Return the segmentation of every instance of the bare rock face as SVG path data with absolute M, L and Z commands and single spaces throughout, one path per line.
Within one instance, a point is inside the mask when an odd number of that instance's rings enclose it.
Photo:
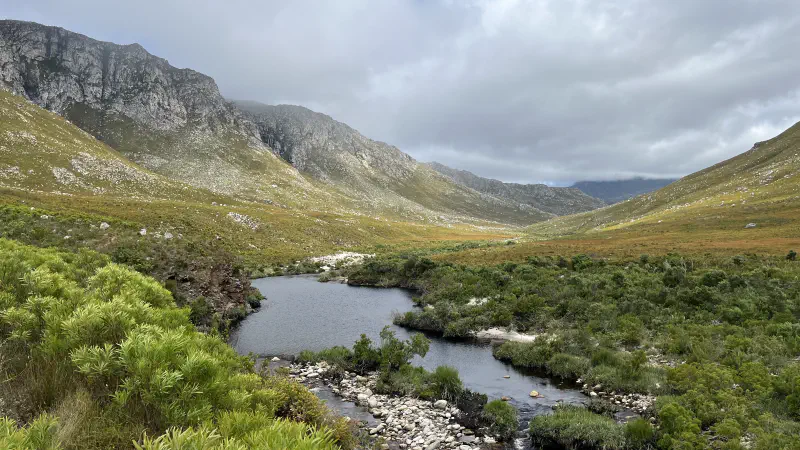
M 189 125 L 216 132 L 230 129 L 257 137 L 255 127 L 241 118 L 236 109 L 224 100 L 212 78 L 189 69 L 174 68 L 165 60 L 152 55 L 138 44 L 122 45 L 99 41 L 63 29 L 26 22 L 5 20 L 0 23 L 0 82 L 7 90 L 26 97 L 38 105 L 68 117 L 72 107 L 77 104 L 108 113 L 120 114 L 146 127 L 157 130 L 174 130 Z
M 333 181 L 351 180 L 364 177 L 386 181 L 409 179 L 419 165 L 414 159 L 394 146 L 367 138 L 344 123 L 339 122 L 328 116 L 300 106 L 288 105 L 266 105 L 253 102 L 237 102 L 238 106 L 245 111 L 258 128 L 262 141 L 269 146 L 281 157 L 301 171 L 308 173 L 319 179 Z

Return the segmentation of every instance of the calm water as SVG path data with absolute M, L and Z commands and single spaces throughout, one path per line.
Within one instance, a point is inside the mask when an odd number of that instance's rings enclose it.
M 314 276 L 296 276 L 266 278 L 253 281 L 253 285 L 267 297 L 259 311 L 247 317 L 231 336 L 231 343 L 240 354 L 256 353 L 263 356 L 296 354 L 305 349 L 316 351 L 336 345 L 351 346 L 364 332 L 377 343 L 380 330 L 389 324 L 400 339 L 409 337 L 409 332 L 392 324 L 393 314 L 414 309 L 410 292 L 399 289 L 354 287 L 338 283 L 319 283 Z M 550 380 L 517 370 L 493 358 L 490 343 L 458 342 L 430 336 L 432 342 L 426 358 L 416 358 L 413 363 L 431 370 L 440 365 L 447 365 L 457 368 L 466 387 L 485 394 L 491 398 L 510 397 L 523 419 L 550 411 L 555 402 L 580 403 L 587 399 L 572 385 L 559 385 Z M 543 398 L 534 399 L 529 396 L 531 390 L 538 390 Z

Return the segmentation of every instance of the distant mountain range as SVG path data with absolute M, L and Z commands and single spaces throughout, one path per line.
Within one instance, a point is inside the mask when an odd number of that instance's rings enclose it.
M 212 78 L 189 69 L 178 69 L 136 44 L 122 45 L 99 41 L 63 29 L 28 22 L 0 20 L 0 87 L 60 115 L 119 152 L 130 163 L 175 182 L 223 195 L 301 210 L 372 215 L 437 224 L 493 222 L 503 224 L 523 225 L 600 206 L 599 202 L 574 190 L 533 187 L 500 189 L 476 187 L 440 173 L 390 145 L 368 139 L 349 126 L 302 107 L 285 105 L 272 106 L 249 102 L 230 102 L 223 98 Z
M 459 184 L 483 193 L 533 207 L 556 216 L 572 214 L 578 212 L 583 212 L 605 206 L 604 202 L 588 195 L 575 188 L 559 187 L 552 187 L 542 184 L 528 184 L 506 183 L 498 180 L 480 177 L 468 171 L 455 169 L 436 162 L 427 164 L 435 170 L 449 177 Z
M 676 181 L 678 179 L 646 179 L 638 177 L 634 179 L 606 181 L 583 181 L 575 183 L 570 187 L 578 189 L 590 196 L 598 198 L 609 204 L 617 203 L 639 195 L 648 193 L 659 189 Z

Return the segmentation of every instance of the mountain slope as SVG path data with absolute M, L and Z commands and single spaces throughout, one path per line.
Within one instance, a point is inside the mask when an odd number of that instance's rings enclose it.
M 133 198 L 167 198 L 179 192 L 187 198 L 213 198 L 209 193 L 196 190 L 185 184 L 173 181 L 149 171 L 131 162 L 88 134 L 77 128 L 62 118 L 39 108 L 22 98 L 0 89 L 0 186 L 22 191 L 47 193 L 122 196 Z
M 192 70 L 175 68 L 165 60 L 150 54 L 137 44 L 121 45 L 99 41 L 63 29 L 26 22 L 5 20 L 0 22 L 0 87 L 25 97 L 38 105 L 61 115 L 139 164 L 165 176 L 222 194 L 242 196 L 251 200 L 311 208 L 342 201 L 315 186 L 278 158 L 260 140 L 255 125 L 243 117 L 240 111 L 222 97 L 213 79 Z
M 744 229 L 745 225 L 751 222 L 764 226 L 775 225 L 784 225 L 791 223 L 780 218 L 800 206 L 800 122 L 776 137 L 767 141 L 757 143 L 747 152 L 685 177 L 659 190 L 592 212 L 556 219 L 544 224 L 531 227 L 533 233 L 548 236 L 556 236 L 607 230 L 622 229 L 639 225 L 649 225 L 656 229 L 664 228 L 673 223 L 680 223 L 691 220 L 710 229 L 724 228 L 733 230 Z
M 620 202 L 639 195 L 648 193 L 659 189 L 676 181 L 678 179 L 654 179 L 634 178 L 626 180 L 600 181 L 581 181 L 574 184 L 570 187 L 578 189 L 590 196 L 601 199 L 608 204 L 612 204 Z
M 350 127 L 327 116 L 298 106 L 284 105 L 266 105 L 253 102 L 238 102 L 239 107 L 245 111 L 258 128 L 262 141 L 274 149 L 277 154 L 298 169 L 316 179 L 335 186 L 359 202 L 361 208 L 386 212 L 395 211 L 411 219 L 410 213 L 426 220 L 441 213 L 516 224 L 528 224 L 550 218 L 550 214 L 529 206 L 491 195 L 484 194 L 456 183 L 417 161 L 393 146 L 369 139 Z
M 559 216 L 588 211 L 605 206 L 603 202 L 573 188 L 552 187 L 542 184 L 529 184 L 507 183 L 497 180 L 480 177 L 468 171 L 455 169 L 436 162 L 430 162 L 429 166 L 438 172 L 449 177 L 459 184 L 493 196 L 533 207 L 545 212 Z
M 165 176 L 223 195 L 292 208 L 387 216 L 407 220 L 444 223 L 489 221 L 525 225 L 550 217 L 541 211 L 467 189 L 423 166 L 392 146 L 369 140 L 347 126 L 299 107 L 266 107 L 265 111 L 247 115 L 222 97 L 213 78 L 188 69 L 178 69 L 135 44 L 121 45 L 99 41 L 58 28 L 27 22 L 0 20 L 0 86 L 64 117 L 140 165 Z

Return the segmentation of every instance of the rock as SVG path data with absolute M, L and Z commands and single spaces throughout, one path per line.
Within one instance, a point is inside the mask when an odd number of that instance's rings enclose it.
M 757 224 L 755 223 L 748 223 L 745 227 L 746 229 L 753 228 L 757 227 Z
M 506 379 L 510 379 L 510 375 L 504 375 L 503 378 Z
M 370 397 L 368 400 L 368 404 L 369 408 L 375 408 L 377 407 L 379 402 L 378 401 L 375 397 Z
M 529 393 L 530 397 L 537 398 L 540 396 L 539 392 L 535 390 L 534 390 Z
M 139 232 L 140 237 L 141 236 L 145 236 L 147 233 L 147 232 L 146 228 L 142 228 Z
M 594 397 L 593 398 L 598 396 L 599 395 L 595 392 L 593 391 L 589 393 L 590 397 Z
M 173 234 L 169 232 L 165 232 L 163 236 L 165 238 L 163 239 L 169 240 L 173 238 Z
M 435 440 L 435 441 L 428 445 L 425 450 L 435 450 L 440 447 L 439 446 L 441 442 L 441 440 Z
M 107 222 L 102 222 L 99 227 L 101 230 L 105 230 L 111 227 L 110 226 Z
M 504 396 L 500 398 L 502 399 L 500 400 L 507 402 L 511 400 L 511 397 L 505 396 Z
M 273 357 L 271 360 L 272 362 L 276 362 L 280 361 L 280 358 L 276 356 L 277 357 Z
M 441 410 L 443 410 L 447 408 L 447 404 L 448 404 L 446 400 L 439 400 L 434 403 L 434 408 Z
M 497 441 L 493 438 L 489 436 L 488 436 L 484 438 L 484 442 L 487 444 L 495 444 Z
M 367 403 L 369 398 L 366 394 L 365 394 L 362 393 L 357 395 L 357 403 L 361 404 L 363 405 Z

